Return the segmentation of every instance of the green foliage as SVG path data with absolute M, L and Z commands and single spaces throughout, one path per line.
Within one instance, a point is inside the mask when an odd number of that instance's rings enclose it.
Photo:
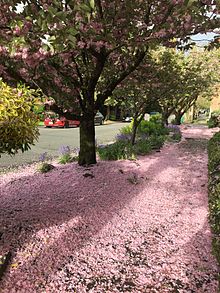
M 104 146 L 101 146 L 97 147 L 97 151 L 101 160 L 113 160 L 130 159 L 134 159 L 136 158 L 135 153 L 133 147 L 130 142 L 122 141 L 116 141 L 115 143 Z
M 134 159 L 139 155 L 145 155 L 149 154 L 152 150 L 153 149 L 160 149 L 163 145 L 165 140 L 165 136 L 152 136 L 147 139 L 138 139 L 134 146 L 127 140 L 118 140 L 114 143 L 109 145 L 97 147 L 97 151 L 101 160 L 113 160 Z
M 59 151 L 61 155 L 59 158 L 59 163 L 61 164 L 65 164 L 75 161 L 77 158 L 77 156 L 72 157 L 74 156 L 71 153 L 70 147 L 68 146 L 62 145 L 59 149 Z
M 60 156 L 59 159 L 59 163 L 61 164 L 65 164 L 69 163 L 73 161 L 73 157 L 69 154 L 64 154 Z
M 0 79 L 0 144 L 0 156 L 2 153 L 15 154 L 20 150 L 23 152 L 30 149 L 30 145 L 33 145 L 39 134 L 38 127 L 38 121 L 36 116 L 32 110 L 35 105 L 39 102 L 39 92 L 31 89 L 21 84 L 16 87 L 18 88 L 12 88 L 5 83 Z
M 157 135 L 165 135 L 169 133 L 169 132 L 164 126 L 162 122 L 162 118 L 161 114 L 156 114 L 152 116 L 151 116 L 149 121 L 142 120 L 138 127 L 137 132 L 138 135 L 142 135 L 143 134 L 151 136 L 152 135 L 156 136 Z
M 162 118 L 161 114 L 157 114 L 152 116 L 151 115 L 150 121 L 148 121 L 142 120 L 138 126 L 137 131 L 137 137 L 150 136 L 155 135 L 153 136 L 161 135 L 165 135 L 169 133 L 169 129 L 165 128 L 162 122 Z M 120 133 L 127 135 L 131 135 L 132 134 L 133 120 L 130 124 L 124 127 L 120 130 Z
M 124 126 L 120 131 L 121 134 L 130 135 L 131 135 L 132 131 L 132 127 L 133 123 L 131 123 L 133 122 L 129 123 L 129 125 Z
M 213 251 L 216 256 L 219 263 L 220 263 L 220 133 L 216 133 L 213 137 L 209 142 L 208 147 L 208 152 L 209 160 L 208 164 L 209 174 L 209 183 L 208 187 L 209 195 L 209 217 L 214 236 L 213 239 Z
M 214 111 L 216 112 L 212 112 L 210 119 L 208 121 L 208 127 L 210 128 L 219 127 L 220 125 L 220 112 L 218 111 Z
M 149 136 L 149 141 L 152 148 L 153 149 L 160 149 L 163 145 L 165 141 L 165 136 L 161 135 L 157 136 L 153 135 L 150 138 Z
M 134 151 L 136 155 L 146 155 L 152 151 L 152 148 L 151 141 L 144 139 L 146 140 L 142 139 L 144 140 L 138 140 L 134 146 Z
M 178 142 L 181 141 L 182 136 L 181 133 L 176 133 L 174 132 L 170 137 L 172 141 Z
M 52 164 L 45 162 L 43 162 L 39 164 L 38 169 L 37 167 L 38 172 L 42 173 L 46 173 L 50 171 L 55 168 Z

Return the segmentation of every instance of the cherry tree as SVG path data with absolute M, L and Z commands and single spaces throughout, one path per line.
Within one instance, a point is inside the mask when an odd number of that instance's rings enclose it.
M 166 49 L 158 55 L 158 69 L 157 74 L 160 81 L 160 86 L 154 90 L 158 97 L 163 114 L 164 122 L 167 123 L 168 118 L 171 114 L 175 114 L 175 123 L 180 124 L 182 116 L 195 104 L 200 95 L 208 94 L 211 95 L 214 84 L 219 81 L 219 54 L 218 50 L 210 52 L 195 48 L 186 54 L 182 52 L 177 52 L 171 49 Z
M 141 63 L 149 49 L 158 44 L 162 44 L 166 46 L 173 46 L 185 40 L 191 35 L 201 32 L 209 31 L 219 26 L 219 20 L 216 16 L 219 10 L 219 4 L 214 0 L 202 0 L 198 1 L 182 0 L 149 1 L 137 0 L 120 1 L 100 0 L 66 0 L 62 1 L 42 0 L 29 0 L 22 2 L 18 0 L 4 0 L 0 8 L 0 39 L 1 43 L 0 52 L 2 62 L 0 68 L 1 76 L 13 83 L 19 80 L 41 88 L 45 94 L 53 97 L 58 105 L 75 110 L 80 116 L 80 144 L 79 165 L 96 164 L 94 116 L 96 112 L 122 81 L 126 79 Z M 63 111 L 60 107 L 56 106 L 56 111 Z

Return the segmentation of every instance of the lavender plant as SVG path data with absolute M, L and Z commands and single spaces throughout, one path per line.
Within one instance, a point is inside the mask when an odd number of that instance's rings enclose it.
M 52 164 L 48 163 L 48 161 L 50 158 L 47 153 L 48 152 L 43 152 L 45 153 L 40 154 L 39 158 L 40 164 L 39 162 L 37 170 L 41 173 L 45 173 L 48 172 L 53 169 L 54 169 L 54 166 Z
M 60 145 L 59 152 L 60 153 L 59 162 L 61 164 L 65 164 L 69 163 L 73 161 L 73 157 L 71 155 L 71 151 L 69 146 L 62 145 L 61 147 Z

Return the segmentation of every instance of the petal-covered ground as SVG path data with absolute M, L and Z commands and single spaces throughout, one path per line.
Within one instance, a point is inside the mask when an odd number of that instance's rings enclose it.
M 218 293 L 217 275 L 218 271 L 217 263 L 211 253 L 211 234 L 207 216 L 208 211 L 207 192 L 207 166 L 206 139 L 213 134 L 208 128 L 183 128 L 184 138 L 181 143 L 165 145 L 161 151 L 134 161 L 100 162 L 95 166 L 88 168 L 79 167 L 76 163 L 60 166 L 46 174 L 35 173 L 35 165 L 26 167 L 15 173 L 8 173 L 1 176 L 0 191 L 0 254 L 11 252 L 11 262 L 0 283 L 0 291 L 5 293 L 22 292 L 50 293 L 63 292 L 98 292 L 102 293 L 121 292 L 171 292 Z

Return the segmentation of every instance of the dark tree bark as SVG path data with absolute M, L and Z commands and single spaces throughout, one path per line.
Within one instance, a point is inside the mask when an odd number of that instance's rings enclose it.
M 131 142 L 133 146 L 135 143 L 137 129 L 139 122 L 138 124 L 137 117 L 134 117 L 133 125 L 132 130 L 132 135 Z
M 183 114 L 178 112 L 176 113 L 175 114 L 175 123 L 176 125 L 180 125 L 181 123 L 181 119 L 183 115 Z
M 162 116 L 162 121 L 164 125 L 168 125 L 168 121 L 169 115 L 168 113 L 164 113 L 163 111 Z
M 89 111 L 85 113 L 84 112 L 82 118 L 81 116 L 80 129 L 80 145 L 79 162 L 78 160 L 79 165 L 87 165 L 96 164 L 96 153 L 95 134 L 94 117 L 94 113 L 93 111 Z

